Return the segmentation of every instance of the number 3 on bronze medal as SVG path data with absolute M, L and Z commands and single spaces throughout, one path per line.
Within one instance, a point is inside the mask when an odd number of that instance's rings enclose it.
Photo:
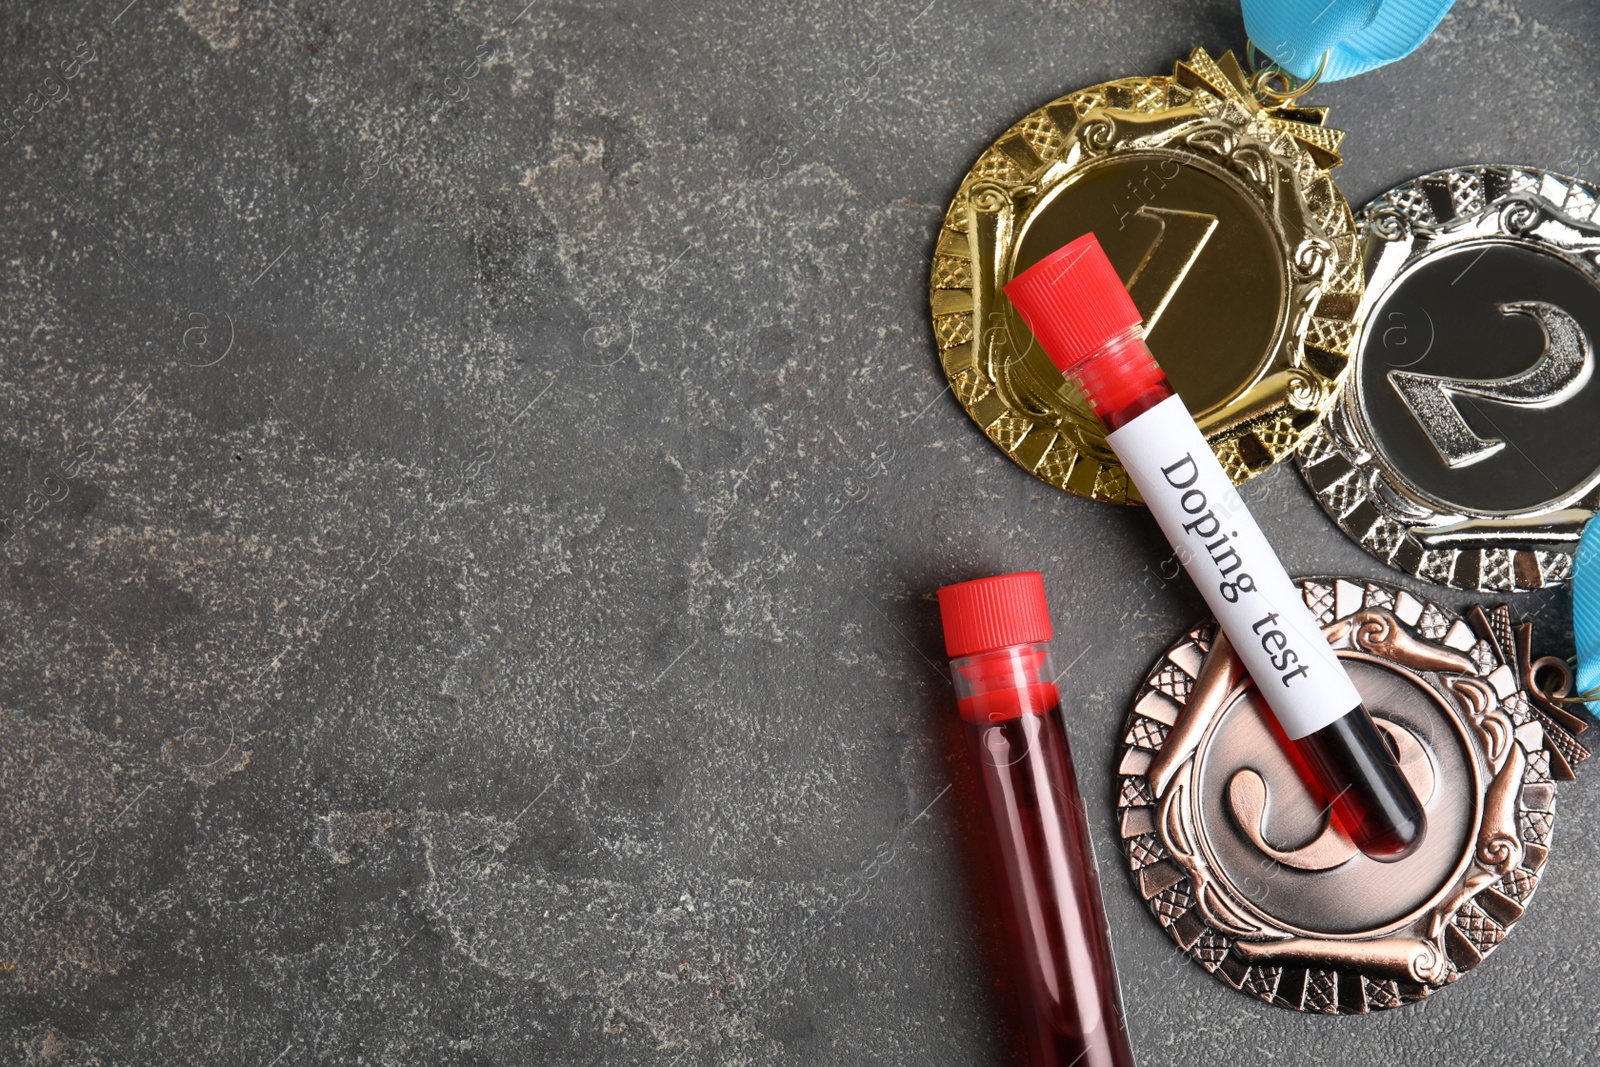
M 1542 300 L 1499 304 L 1499 313 L 1526 315 L 1538 322 L 1545 336 L 1545 349 L 1532 366 L 1519 373 L 1486 381 L 1395 370 L 1388 372 L 1388 379 L 1447 466 L 1454 469 L 1469 466 L 1491 457 L 1506 446 L 1504 438 L 1480 436 L 1464 418 L 1458 403 L 1470 403 L 1488 421 L 1490 417 L 1472 400 L 1534 408 L 1551 408 L 1581 391 L 1591 378 L 1595 360 L 1592 343 L 1570 313 Z

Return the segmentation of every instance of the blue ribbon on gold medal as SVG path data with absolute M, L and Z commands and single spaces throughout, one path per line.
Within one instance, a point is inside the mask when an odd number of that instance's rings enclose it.
M 1334 81 L 1347 78 L 1403 58 L 1417 48 L 1441 22 L 1454 0 L 1241 0 L 1246 29 L 1253 45 L 1283 70 L 1304 81 Z

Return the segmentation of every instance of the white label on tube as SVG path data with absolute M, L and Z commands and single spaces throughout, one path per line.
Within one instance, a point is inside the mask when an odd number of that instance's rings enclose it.
M 1287 573 L 1180 399 L 1174 395 L 1107 436 L 1110 443 L 1289 738 L 1299 739 L 1344 716 L 1362 700 Z

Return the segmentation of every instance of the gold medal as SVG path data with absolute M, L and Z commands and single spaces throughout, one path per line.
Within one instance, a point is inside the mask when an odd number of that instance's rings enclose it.
M 1199 48 L 1170 76 L 1122 79 L 1071 93 L 1027 115 L 984 152 L 959 186 L 940 233 L 930 283 L 934 332 L 953 392 L 990 438 L 1026 469 L 1053 485 L 1093 499 L 1139 503 L 1090 408 L 1055 369 L 1000 291 L 1011 278 L 1061 245 L 1094 231 L 1144 317 L 1149 345 L 1236 484 L 1290 455 L 1333 403 L 1350 359 L 1363 283 L 1351 210 L 1329 176 L 1343 133 L 1322 126 L 1325 110 L 1305 107 L 1250 80 L 1229 52 L 1215 61 Z

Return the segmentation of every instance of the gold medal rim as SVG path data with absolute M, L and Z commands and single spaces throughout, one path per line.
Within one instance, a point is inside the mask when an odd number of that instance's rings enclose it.
M 1129 504 L 1142 503 L 1082 399 L 1074 398 L 1053 415 L 1033 412 L 1016 401 L 1004 371 L 1017 357 L 998 349 L 1008 342 L 983 329 L 1020 237 L 1015 228 L 1000 238 L 990 256 L 979 251 L 972 221 L 1007 212 L 1020 221 L 1030 204 L 1084 168 L 1126 152 L 1186 152 L 1207 169 L 1227 168 L 1267 220 L 1281 251 L 1286 293 L 1285 323 L 1270 358 L 1258 361 L 1257 378 L 1229 391 L 1234 399 L 1201 415 L 1200 426 L 1233 482 L 1240 485 L 1291 455 L 1334 405 L 1350 369 L 1363 283 L 1354 213 L 1330 177 L 1342 133 L 1321 126 L 1321 109 L 1265 109 L 1228 75 L 1238 69 L 1230 54 L 1215 62 L 1199 48 L 1173 74 L 1112 80 L 1069 93 L 1024 115 L 980 155 L 959 186 L 945 214 L 930 272 L 930 308 L 941 365 L 959 402 L 987 436 L 1023 468 L 1053 486 L 1092 499 Z M 1189 109 L 1195 126 L 1167 139 L 1118 139 L 1117 117 L 1137 115 L 1144 130 L 1164 112 Z M 1283 386 L 1263 396 L 1260 384 L 1276 376 Z M 1274 198 L 1279 187 L 1295 194 Z

